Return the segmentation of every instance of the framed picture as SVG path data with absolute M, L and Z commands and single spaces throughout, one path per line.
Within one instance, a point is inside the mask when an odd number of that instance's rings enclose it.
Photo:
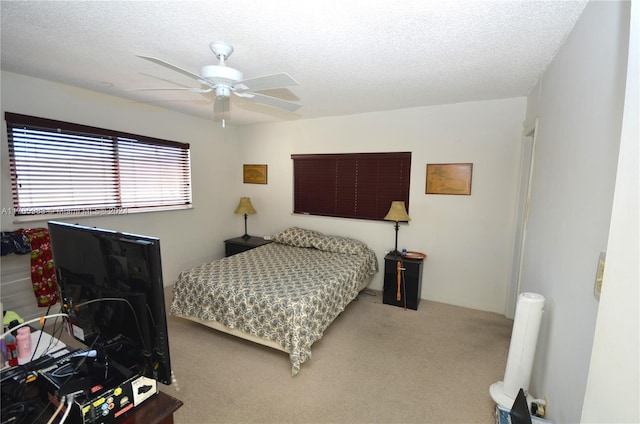
M 267 164 L 243 164 L 243 182 L 253 184 L 267 184 Z
M 426 173 L 426 194 L 471 195 L 472 170 L 473 163 L 457 163 L 455 164 L 427 164 Z

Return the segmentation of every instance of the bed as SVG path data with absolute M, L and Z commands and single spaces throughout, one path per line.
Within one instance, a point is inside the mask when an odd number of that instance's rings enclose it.
M 322 337 L 326 329 L 369 282 L 378 269 L 376 254 L 360 241 L 342 236 L 326 235 L 316 231 L 292 227 L 271 236 L 273 242 L 254 249 L 195 267 L 180 274 L 174 287 L 170 313 L 245 339 L 287 352 L 292 366 L 292 375 L 297 374 L 302 363 L 311 358 L 311 345 Z

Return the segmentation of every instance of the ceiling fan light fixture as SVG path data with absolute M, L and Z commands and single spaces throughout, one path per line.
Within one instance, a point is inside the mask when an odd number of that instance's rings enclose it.
M 253 102 L 291 112 L 295 111 L 302 106 L 277 95 L 275 91 L 284 87 L 299 85 L 299 83 L 288 74 L 284 72 L 245 79 L 243 73 L 236 69 L 226 66 L 225 61 L 233 52 L 233 48 L 230 44 L 215 41 L 210 44 L 210 48 L 219 60 L 218 65 L 207 65 L 202 67 L 199 75 L 160 59 L 146 56 L 137 56 L 143 59 L 177 72 L 200 83 L 201 87 L 187 88 L 158 88 L 157 90 L 177 89 L 204 94 L 215 91 L 214 104 L 214 121 L 222 121 L 223 128 L 229 114 L 231 93 Z M 274 93 L 257 93 L 270 90 Z
M 223 97 L 230 97 L 231 91 L 230 87 L 226 85 L 220 85 L 216 86 L 216 96 Z
M 243 76 L 242 72 L 230 67 L 218 65 L 209 65 L 201 67 L 201 77 L 206 80 L 214 84 L 220 82 L 227 83 L 230 85 L 243 80 Z

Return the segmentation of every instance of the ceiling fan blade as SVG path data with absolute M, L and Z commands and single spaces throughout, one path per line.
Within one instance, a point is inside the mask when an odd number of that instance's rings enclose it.
M 217 96 L 214 101 L 214 120 L 218 122 L 228 118 L 230 109 L 230 101 L 229 97 L 221 96 Z
M 214 90 L 211 88 L 181 88 L 175 87 L 177 88 L 141 88 L 127 89 L 127 91 L 185 91 L 199 93 L 208 93 Z
M 258 93 L 250 93 L 254 95 L 249 99 L 256 103 L 262 104 L 274 107 L 285 110 L 290 112 L 294 112 L 298 110 L 301 106 L 301 105 L 285 100 L 265 95 Z
M 248 90 L 253 91 L 259 91 L 280 88 L 289 86 L 300 85 L 297 81 L 287 73 L 278 73 L 259 77 L 246 79 L 236 84 L 237 85 L 241 84 L 247 87 Z
M 157 58 L 137 55 L 137 57 L 144 59 L 156 64 L 167 68 L 180 73 L 201 83 L 206 84 L 204 80 L 198 75 L 186 70 Z
M 155 104 L 177 103 L 181 103 L 198 104 L 207 105 L 211 103 L 210 101 L 202 100 L 194 100 L 188 99 L 190 100 L 180 99 L 169 99 L 165 100 L 156 100 L 134 101 L 130 101 L 130 103 L 134 103 Z
M 146 77 L 154 79 L 162 82 L 166 84 L 170 84 L 170 86 L 177 86 L 186 88 L 190 88 L 192 85 L 191 83 L 188 85 L 176 82 L 175 80 L 172 80 L 147 73 L 139 73 L 142 75 Z
M 279 88 L 277 89 L 261 90 L 260 93 L 261 94 L 285 100 L 292 101 L 300 101 L 300 98 L 296 95 L 290 90 L 286 88 Z

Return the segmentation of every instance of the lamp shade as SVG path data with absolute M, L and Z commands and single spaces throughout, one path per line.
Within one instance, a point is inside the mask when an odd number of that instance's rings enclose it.
M 411 220 L 407 213 L 405 206 L 404 201 L 392 201 L 391 206 L 387 214 L 384 218 L 384 220 L 394 221 L 399 222 L 406 222 Z
M 249 197 L 241 197 L 240 201 L 237 207 L 234 212 L 236 214 L 254 214 L 257 212 L 256 211 L 252 205 Z

